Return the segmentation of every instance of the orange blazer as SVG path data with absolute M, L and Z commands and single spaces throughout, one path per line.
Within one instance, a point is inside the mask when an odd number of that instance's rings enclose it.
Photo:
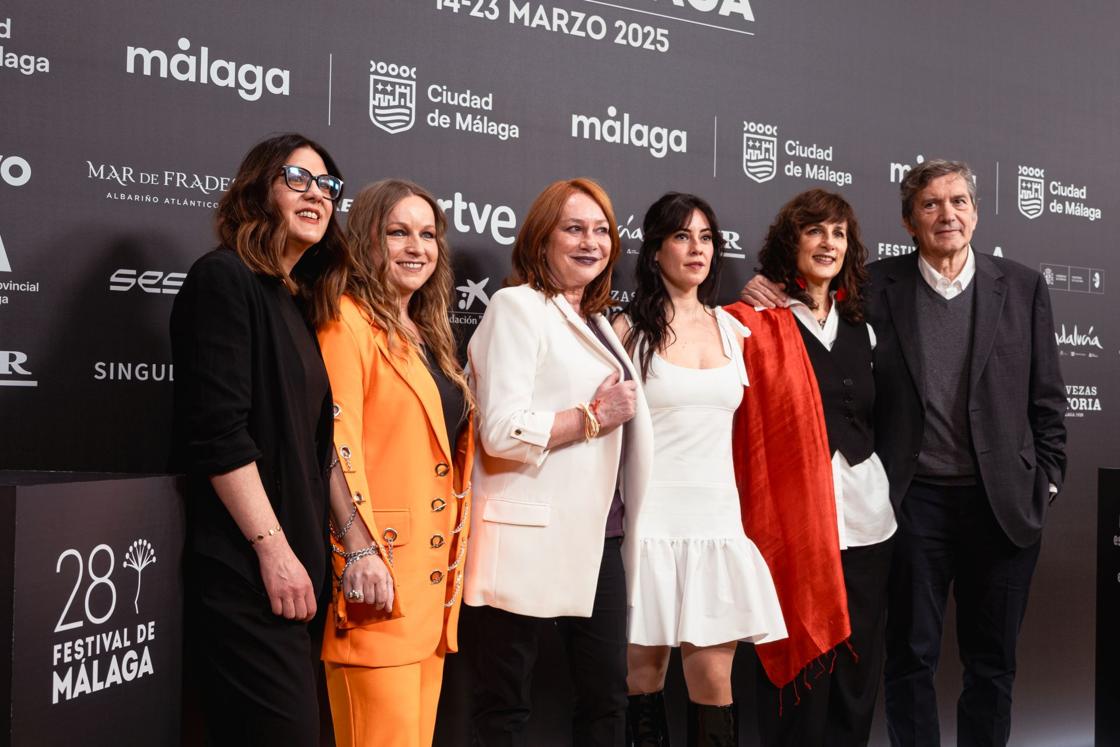
M 336 580 L 330 612 L 335 625 L 324 634 L 322 658 L 333 663 L 366 666 L 397 666 L 420 661 L 438 650 L 456 651 L 463 568 L 470 523 L 470 473 L 473 460 L 473 423 L 467 424 L 452 452 L 437 386 L 415 348 L 390 351 L 386 333 L 372 323 L 349 296 L 341 299 L 341 318 L 320 328 L 319 339 L 334 398 L 334 437 L 336 450 L 358 513 L 390 562 L 397 600 L 392 616 L 343 599 Z M 333 559 L 336 578 L 344 563 L 336 554 Z

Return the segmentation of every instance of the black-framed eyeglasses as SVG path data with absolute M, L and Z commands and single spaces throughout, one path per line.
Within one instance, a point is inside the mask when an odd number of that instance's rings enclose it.
M 326 198 L 332 201 L 338 200 L 341 196 L 344 184 L 343 180 L 335 176 L 327 174 L 315 176 L 307 169 L 296 165 L 284 165 L 281 169 L 285 180 L 286 186 L 294 191 L 301 192 L 307 192 L 310 188 L 312 182 L 316 183 L 320 190 Z

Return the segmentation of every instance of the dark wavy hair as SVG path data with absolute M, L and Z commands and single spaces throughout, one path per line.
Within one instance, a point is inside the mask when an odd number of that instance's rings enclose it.
M 287 238 L 287 225 L 272 198 L 272 185 L 281 175 L 281 168 L 295 150 L 307 146 L 321 157 L 329 173 L 342 178 L 337 165 L 324 147 L 304 136 L 296 133 L 283 133 L 259 142 L 246 154 L 229 189 L 219 202 L 215 224 L 217 235 L 222 245 L 236 252 L 245 264 L 256 273 L 277 278 L 292 292 L 303 295 L 306 312 L 313 324 L 318 325 L 330 318 L 328 299 L 338 297 L 343 291 L 350 266 L 343 233 L 337 219 L 338 202 L 334 203 L 324 236 L 318 243 L 308 249 L 290 275 L 284 271 L 281 261 Z
M 595 201 L 602 210 L 608 223 L 611 247 L 604 270 L 585 287 L 579 312 L 587 317 L 607 310 L 611 304 L 611 273 L 621 253 L 621 243 L 611 201 L 605 190 L 595 180 L 581 177 L 556 181 L 545 188 L 532 204 L 518 233 L 511 257 L 512 271 L 504 283 L 508 286 L 526 284 L 550 297 L 560 294 L 562 290 L 556 283 L 548 267 L 547 248 L 549 237 L 560 221 L 564 206 L 572 193 L 581 192 Z
M 801 231 L 809 226 L 825 222 L 846 222 L 848 244 L 841 270 L 830 283 L 830 291 L 843 291 L 836 303 L 839 315 L 851 324 L 864 321 L 863 290 L 869 278 L 866 269 L 867 251 L 861 240 L 859 225 L 851 206 L 841 195 L 816 188 L 798 194 L 781 208 L 769 229 L 759 256 L 760 267 L 755 269 L 773 282 L 785 284 L 785 293 L 815 309 L 816 305 L 807 292 L 797 284 L 798 277 L 797 262 Z
M 653 354 L 672 343 L 672 305 L 655 255 L 669 236 L 686 227 L 693 212 L 699 210 L 707 220 L 712 232 L 713 252 L 708 274 L 697 290 L 700 302 L 709 306 L 714 305 L 719 285 L 722 252 L 725 244 L 714 211 L 706 201 L 694 194 L 671 192 L 662 196 L 649 207 L 643 220 L 643 238 L 635 268 L 636 283 L 633 300 L 624 308 L 632 324 L 623 337 L 623 344 L 632 356 L 641 340 L 642 348 L 637 352 L 642 380 L 647 378 Z

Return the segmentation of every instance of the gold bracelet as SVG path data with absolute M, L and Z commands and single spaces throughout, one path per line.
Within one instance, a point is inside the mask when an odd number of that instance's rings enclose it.
M 597 437 L 601 429 L 600 423 L 589 405 L 585 403 L 578 403 L 577 408 L 581 410 L 585 416 L 585 426 L 584 430 L 585 440 L 589 441 Z
M 269 529 L 264 533 L 258 534 L 254 537 L 250 537 L 248 540 L 250 545 L 255 545 L 267 538 L 282 533 L 282 527 L 278 524 L 274 527 Z

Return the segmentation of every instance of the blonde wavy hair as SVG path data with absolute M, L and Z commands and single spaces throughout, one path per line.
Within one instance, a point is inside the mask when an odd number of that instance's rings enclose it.
M 453 275 L 450 260 L 450 248 L 446 238 L 447 220 L 436 199 L 425 189 L 410 181 L 398 179 L 385 179 L 365 187 L 352 204 L 347 219 L 347 246 L 353 266 L 347 280 L 345 291 L 387 335 L 391 353 L 404 355 L 410 347 L 417 347 L 422 355 L 430 355 L 444 375 L 462 392 L 468 410 L 473 407 L 473 398 L 465 375 L 456 355 L 456 341 L 448 316 L 452 297 Z M 437 250 L 437 260 L 433 275 L 410 297 L 408 315 L 419 331 L 421 339 L 417 339 L 400 321 L 400 294 L 391 279 L 385 228 L 389 214 L 400 201 L 409 196 L 419 197 L 429 204 L 434 214 Z M 337 319 L 338 311 L 335 307 L 332 316 Z

